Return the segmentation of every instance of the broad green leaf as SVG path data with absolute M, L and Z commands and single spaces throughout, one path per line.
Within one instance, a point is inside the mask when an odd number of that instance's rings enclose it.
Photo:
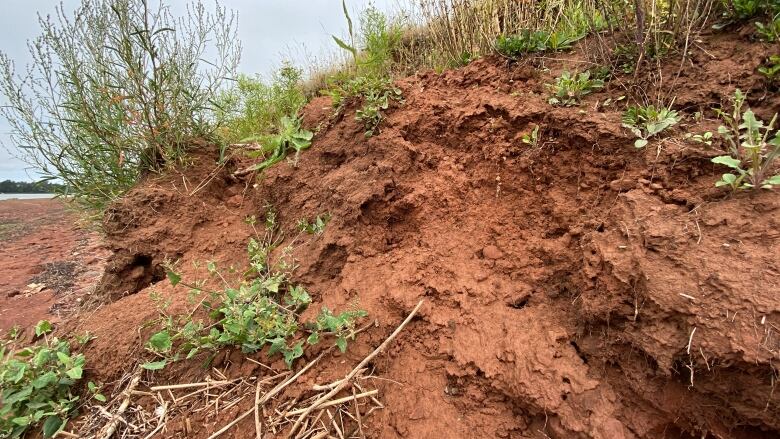
M 175 287 L 180 282 L 182 278 L 181 278 L 180 274 L 177 273 L 171 270 L 167 270 L 166 274 L 171 284 Z
M 97 393 L 93 395 L 95 399 L 101 402 L 106 402 L 107 400 L 107 399 L 103 394 Z
M 712 163 L 721 164 L 729 167 L 733 169 L 739 169 L 741 161 L 725 154 L 724 156 L 720 156 L 712 158 L 711 161 Z
M 149 340 L 149 344 L 155 352 L 168 352 L 172 346 L 172 342 L 170 334 L 167 330 L 163 330 L 151 336 Z
M 763 184 L 775 186 L 780 185 L 780 174 L 779 174 L 766 179 L 763 183 Z
M 75 380 L 81 379 L 81 378 L 83 374 L 83 370 L 81 366 L 76 366 L 66 371 L 66 374 L 71 378 Z
M 641 139 L 637 139 L 634 144 L 635 148 L 639 149 L 643 148 L 648 144 L 648 140 L 647 139 L 643 139 L 639 138 Z
M 307 339 L 307 343 L 310 345 L 315 345 L 319 343 L 319 333 L 317 332 L 312 332 Z
M 142 368 L 148 370 L 158 370 L 162 369 L 166 366 L 167 362 L 167 360 L 162 360 L 160 361 L 152 362 L 148 362 L 141 365 Z
M 64 426 L 65 422 L 64 420 L 57 416 L 49 416 L 45 421 L 42 428 L 44 437 L 52 437 Z
M 341 336 L 336 339 L 336 340 L 335 344 L 342 353 L 346 352 L 347 346 L 347 341 L 345 337 Z
M 36 336 L 40 336 L 44 334 L 48 333 L 52 331 L 52 324 L 47 320 L 41 320 L 36 324 L 35 328 L 35 332 Z

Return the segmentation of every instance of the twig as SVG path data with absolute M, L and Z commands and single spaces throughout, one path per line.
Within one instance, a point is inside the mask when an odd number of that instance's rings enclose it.
M 314 410 L 340 392 L 353 377 L 362 369 L 375 357 L 387 347 L 390 343 L 403 329 L 412 319 L 424 303 L 424 299 L 422 299 L 407 317 L 385 341 L 371 353 L 360 362 L 350 373 L 346 375 L 342 382 L 325 395 L 321 397 L 305 410 L 298 418 L 288 434 L 288 438 L 292 438 L 303 420 Z
M 369 397 L 377 394 L 378 390 L 375 389 L 370 391 L 341 398 L 323 403 L 317 408 L 322 409 L 330 407 L 361 398 Z M 301 414 L 306 412 L 307 408 L 300 409 L 292 410 L 286 414 L 292 416 Z
M 165 419 L 167 415 L 168 403 L 158 394 L 159 399 L 162 403 L 162 413 L 160 414 L 157 427 L 144 438 L 146 439 L 150 439 L 165 426 Z
M 262 381 L 257 379 L 256 387 L 254 403 L 254 418 L 256 434 L 256 439 L 262 439 L 262 425 L 260 421 L 260 411 L 259 407 L 260 395 L 260 390 Z
M 123 415 L 130 403 L 131 395 L 132 392 L 139 383 L 141 378 L 142 369 L 138 368 L 134 374 L 130 382 L 124 392 L 125 396 L 121 404 L 109 422 L 101 431 L 97 436 L 102 439 L 108 439 L 114 434 L 119 423 Z
M 194 383 L 178 384 L 172 385 L 154 386 L 149 389 L 154 392 L 163 390 L 176 389 L 183 389 L 188 388 L 205 386 L 212 387 L 217 387 L 235 382 L 236 380 L 232 380 L 228 381 L 210 381 Z
M 289 379 L 279 384 L 261 398 L 257 403 L 260 406 L 264 405 L 267 401 L 293 382 L 310 368 L 323 357 L 325 353 L 329 352 L 329 350 L 322 353 Z M 248 416 L 253 414 L 257 408 L 253 407 L 242 414 L 234 420 L 207 438 L 210 439 L 215 439 Z

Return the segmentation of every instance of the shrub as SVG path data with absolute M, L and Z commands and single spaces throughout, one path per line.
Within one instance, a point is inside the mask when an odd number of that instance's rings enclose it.
M 42 321 L 36 325 L 35 334 L 44 337 L 43 343 L 16 351 L 5 351 L 9 347 L 4 344 L 0 349 L 0 403 L 0 436 L 14 438 L 22 437 L 28 429 L 41 425 L 44 437 L 50 437 L 63 428 L 75 408 L 79 397 L 71 391 L 72 386 L 82 378 L 85 358 L 82 354 L 72 355 L 68 342 L 46 335 L 52 330 L 50 322 Z
M 670 108 L 664 107 L 657 108 L 653 105 L 645 106 L 630 106 L 624 113 L 622 118 L 623 126 L 630 129 L 638 139 L 635 142 L 635 148 L 642 148 L 647 145 L 648 139 L 658 134 L 679 122 L 678 114 Z
M 392 85 L 392 57 L 400 41 L 401 29 L 399 25 L 389 22 L 384 15 L 372 6 L 366 9 L 361 16 L 360 32 L 358 36 L 353 33 L 352 22 L 344 2 L 342 2 L 343 9 L 348 25 L 350 44 L 333 35 L 333 37 L 339 46 L 352 55 L 353 61 L 351 68 L 331 77 L 327 88 L 320 93 L 330 97 L 334 106 L 340 109 L 345 101 L 351 98 L 358 98 L 362 100 L 362 107 L 356 111 L 356 119 L 364 124 L 366 137 L 375 135 L 383 117 L 382 112 L 388 108 L 391 100 L 401 100 L 401 91 Z M 359 50 L 355 45 L 356 40 L 363 45 L 363 50 Z
M 711 162 L 727 166 L 734 171 L 723 175 L 715 186 L 728 186 L 735 190 L 740 189 L 763 188 L 770 189 L 775 186 L 780 186 L 780 175 L 771 175 L 774 161 L 780 153 L 780 135 L 774 129 L 774 125 L 777 119 L 777 113 L 767 126 L 749 109 L 742 111 L 746 96 L 737 88 L 733 101 L 733 108 L 731 114 L 721 111 L 717 112 L 725 124 L 719 127 L 718 132 L 726 142 L 729 147 L 729 155 L 724 155 L 713 158 Z
M 295 118 L 305 103 L 306 99 L 301 85 L 302 71 L 292 65 L 286 64 L 273 74 L 270 82 L 266 83 L 259 78 L 239 75 L 236 86 L 222 93 L 218 100 L 220 111 L 220 119 L 224 120 L 224 124 L 218 131 L 223 142 L 230 143 L 243 142 L 250 138 L 274 133 L 282 129 L 282 117 Z
M 546 84 L 551 90 L 553 95 L 549 100 L 550 105 L 559 105 L 568 106 L 577 105 L 582 97 L 591 93 L 594 91 L 603 87 L 604 81 L 590 78 L 590 72 L 585 72 L 572 74 L 565 70 L 560 77 L 556 78 L 555 84 Z
M 209 312 L 210 323 L 196 322 L 191 317 L 195 312 L 179 317 L 167 315 L 165 303 L 161 307 L 163 329 L 152 335 L 146 346 L 158 359 L 141 366 L 151 370 L 160 369 L 170 362 L 191 358 L 201 351 L 215 351 L 230 346 L 239 348 L 246 353 L 257 352 L 267 345 L 269 357 L 280 353 L 288 367 L 303 354 L 305 344 L 313 345 L 319 343 L 321 337 L 328 335 L 334 337 L 334 343 L 342 352 L 346 350 L 348 339 L 354 338 L 356 320 L 367 315 L 363 310 L 351 310 L 335 315 L 324 307 L 313 323 L 301 323 L 299 314 L 312 303 L 309 294 L 302 286 L 294 284 L 291 279 L 295 266 L 294 261 L 287 260 L 292 244 L 284 249 L 281 259 L 271 262 L 271 252 L 280 244 L 274 212 L 270 210 L 266 217 L 266 231 L 262 237 L 257 233 L 255 217 L 247 220 L 258 236 L 251 239 L 248 245 L 249 266 L 243 273 L 243 279 L 236 285 L 228 284 L 214 262 L 208 262 L 207 268 L 211 276 L 224 284 L 222 291 L 209 291 L 204 289 L 201 282 L 186 284 L 171 264 L 167 268 L 167 275 L 173 286 L 180 285 L 190 288 L 193 295 L 208 294 L 199 305 Z M 321 233 L 327 220 L 321 219 L 313 230 Z M 305 338 L 299 337 L 302 328 L 309 334 Z
M 212 15 L 199 1 L 190 6 L 186 17 L 174 18 L 164 3 L 152 10 L 146 0 L 84 0 L 71 17 L 60 4 L 54 17 L 40 18 L 42 34 L 29 44 L 32 63 L 24 72 L 17 74 L 13 63 L 7 55 L 0 53 L 0 89 L 10 104 L 0 110 L 12 127 L 12 142 L 23 147 L 23 158 L 40 172 L 46 180 L 58 179 L 64 182 L 70 195 L 82 206 L 100 210 L 130 187 L 142 173 L 159 170 L 176 162 L 193 139 L 210 136 L 215 126 L 212 103 L 225 78 L 233 76 L 240 50 L 235 29 L 235 16 L 219 6 Z M 212 61 L 205 61 L 208 54 L 214 54 Z

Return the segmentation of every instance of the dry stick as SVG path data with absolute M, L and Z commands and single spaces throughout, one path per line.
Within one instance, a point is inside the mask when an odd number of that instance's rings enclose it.
M 262 439 L 262 425 L 260 421 L 260 412 L 257 408 L 259 404 L 260 396 L 260 390 L 262 381 L 257 379 L 255 396 L 254 403 L 254 418 L 256 434 L 256 439 Z
M 369 397 L 377 394 L 378 390 L 373 390 L 333 400 L 322 404 L 317 408 L 322 409 L 340 404 L 361 398 Z M 299 415 L 306 412 L 307 408 L 293 410 L 287 413 L 287 415 Z
M 149 389 L 154 392 L 162 390 L 177 389 L 182 389 L 194 387 L 200 387 L 205 386 L 212 387 L 217 387 L 235 382 L 236 380 L 232 380 L 228 381 L 210 381 L 202 382 L 171 385 L 155 386 Z
M 292 438 L 303 420 L 308 415 L 322 404 L 340 392 L 360 370 L 364 368 L 370 361 L 387 347 L 390 343 L 403 329 L 412 319 L 424 302 L 423 298 L 407 317 L 385 341 L 370 354 L 366 357 L 342 380 L 340 384 L 335 387 L 328 393 L 321 397 L 310 406 L 299 417 L 288 434 L 288 438 Z
M 243 413 L 237 418 L 207 438 L 208 439 L 215 439 L 228 430 L 233 426 L 248 416 L 254 413 L 257 409 L 287 386 L 293 382 L 321 359 L 331 349 L 328 349 L 313 360 L 292 377 L 276 386 L 259 400 L 256 405 L 249 410 Z
M 142 369 L 138 368 L 134 374 L 130 382 L 124 392 L 125 397 L 117 411 L 111 418 L 109 422 L 101 431 L 98 435 L 99 438 L 104 439 L 108 439 L 114 434 L 122 416 L 130 404 L 131 394 L 140 381 L 142 372 Z

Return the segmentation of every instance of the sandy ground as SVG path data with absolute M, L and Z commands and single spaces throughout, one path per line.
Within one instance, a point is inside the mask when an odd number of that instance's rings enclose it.
M 25 328 L 35 324 L 40 319 L 58 320 L 77 309 L 78 305 L 91 290 L 101 274 L 107 252 L 98 233 L 80 226 L 78 217 L 68 211 L 61 201 L 46 199 L 0 201 L 0 277 L 0 332 L 18 325 Z

